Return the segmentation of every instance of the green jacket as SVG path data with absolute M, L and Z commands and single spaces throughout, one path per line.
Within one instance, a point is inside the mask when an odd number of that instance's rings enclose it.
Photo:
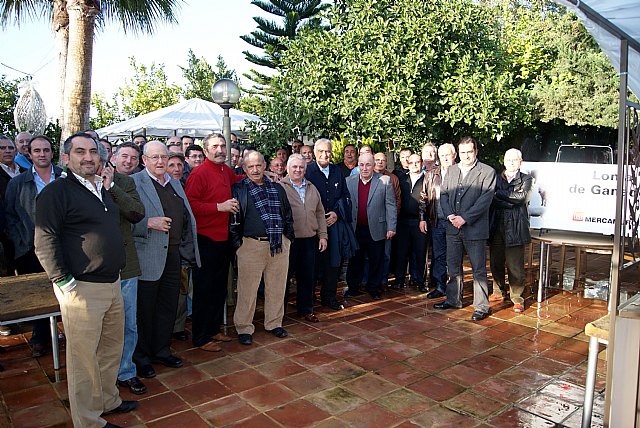
M 145 210 L 136 188 L 135 182 L 130 177 L 114 171 L 114 184 L 109 191 L 110 194 L 120 210 L 120 229 L 125 248 L 126 264 L 121 273 L 121 280 L 133 278 L 141 275 L 141 271 L 136 250 L 132 236 L 131 225 L 139 222 L 145 217 Z

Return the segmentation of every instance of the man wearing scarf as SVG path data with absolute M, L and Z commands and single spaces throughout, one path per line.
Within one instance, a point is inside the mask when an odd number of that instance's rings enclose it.
M 240 210 L 230 227 L 230 240 L 237 253 L 238 270 L 237 299 L 234 320 L 240 343 L 246 345 L 251 345 L 255 328 L 253 322 L 258 287 L 263 276 L 265 284 L 264 324 L 265 330 L 280 338 L 286 337 L 288 334 L 282 325 L 290 245 L 294 238 L 293 217 L 286 193 L 280 184 L 273 182 L 264 176 L 266 165 L 263 155 L 256 151 L 245 154 L 243 167 L 247 177 L 232 186 L 232 194 L 239 204 Z

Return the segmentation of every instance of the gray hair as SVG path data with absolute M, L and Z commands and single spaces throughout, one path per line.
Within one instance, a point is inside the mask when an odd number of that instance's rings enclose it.
M 148 150 L 153 146 L 162 147 L 166 155 L 167 153 L 168 155 L 168 149 L 165 144 L 161 142 L 156 140 L 153 140 L 146 143 L 143 148 L 143 154 L 148 157 Z
M 184 154 L 183 153 L 173 152 L 169 152 L 168 158 L 169 160 L 176 157 L 180 159 L 184 162 L 185 158 Z
M 81 133 L 77 133 L 70 136 L 64 141 L 63 146 L 63 153 L 68 154 L 66 155 L 70 154 L 72 147 L 72 140 L 78 137 L 87 138 L 91 139 L 96 145 L 96 147 L 103 146 L 89 134 L 83 133 L 85 132 L 79 132 Z
M 511 148 L 506 151 L 504 156 L 505 158 L 510 154 L 514 154 L 517 156 L 518 160 L 522 160 L 522 154 L 520 150 L 515 148 Z
M 202 140 L 202 147 L 207 150 L 210 141 L 217 139 L 222 140 L 226 145 L 226 140 L 223 134 L 217 133 L 212 133 L 208 135 Z
M 438 151 L 438 155 L 440 152 L 440 150 L 447 149 L 448 149 L 450 153 L 456 154 L 457 153 L 454 145 L 450 143 L 446 143 L 439 146 Z
M 329 139 L 325 138 L 320 138 L 315 142 L 314 147 L 319 143 L 321 143 L 325 144 L 325 143 L 329 145 L 329 149 L 331 152 L 332 148 L 332 143 Z
M 263 155 L 259 152 L 256 150 L 249 150 L 244 154 L 243 158 L 243 162 L 247 163 L 246 162 L 246 161 L 250 156 L 254 154 L 254 153 L 258 155 L 259 158 L 263 164 L 265 163 L 265 159 Z
M 295 153 L 291 155 L 290 155 L 287 162 L 287 169 L 289 168 L 292 162 L 293 161 L 297 160 L 303 162 L 306 169 L 306 158 L 300 154 L 299 153 Z

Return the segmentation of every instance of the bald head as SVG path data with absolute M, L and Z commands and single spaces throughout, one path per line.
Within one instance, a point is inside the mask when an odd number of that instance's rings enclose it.
M 358 163 L 359 173 L 362 180 L 366 181 L 370 180 L 373 174 L 374 170 L 374 156 L 370 153 L 364 153 L 359 156 Z

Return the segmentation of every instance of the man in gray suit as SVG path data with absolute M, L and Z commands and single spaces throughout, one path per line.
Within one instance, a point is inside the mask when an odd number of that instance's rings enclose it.
M 138 223 L 133 226 L 133 234 L 142 273 L 138 283 L 138 310 L 137 314 L 138 334 L 138 342 L 133 357 L 139 375 L 146 378 L 155 377 L 155 372 L 151 363 L 160 363 L 170 367 L 177 368 L 182 366 L 182 360 L 171 354 L 170 343 L 177 310 L 182 259 L 192 266 L 200 265 L 196 236 L 196 224 L 188 201 L 180 182 L 170 177 L 166 170 L 168 159 L 168 150 L 163 143 L 151 141 L 144 146 L 143 160 L 146 167 L 143 171 L 132 175 L 145 210 L 145 217 Z
M 442 184 L 440 202 L 444 216 L 447 220 L 446 226 L 447 242 L 447 264 L 449 269 L 450 279 L 446 289 L 446 300 L 433 306 L 437 309 L 462 308 L 463 280 L 462 264 L 464 251 L 466 250 L 472 267 L 474 288 L 473 313 L 472 320 L 479 321 L 491 314 L 488 299 L 488 291 L 486 261 L 486 242 L 489 236 L 489 209 L 493 198 L 496 180 L 496 175 L 494 169 L 477 160 L 477 141 L 471 137 L 462 137 L 458 144 L 460 163 L 449 167 Z
M 350 176 L 346 180 L 346 184 L 352 199 L 352 226 L 359 244 L 359 248 L 354 256 L 350 259 L 347 271 L 347 278 L 348 289 L 345 293 L 346 297 L 359 295 L 359 284 L 363 277 L 365 256 L 368 257 L 370 269 L 366 286 L 367 291 L 375 301 L 382 299 L 381 290 L 382 270 L 384 258 L 385 240 L 389 240 L 395 235 L 397 218 L 397 213 L 394 190 L 389 177 L 378 173 L 374 173 L 374 156 L 370 153 L 365 153 L 359 156 L 358 162 L 359 174 Z

